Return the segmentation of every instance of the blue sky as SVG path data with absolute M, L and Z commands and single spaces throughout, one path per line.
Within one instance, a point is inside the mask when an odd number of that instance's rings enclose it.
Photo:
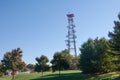
M 66 48 L 67 48 L 65 43 L 67 32 L 67 27 L 68 23 L 66 15 L 68 12 L 73 13 L 74 13 L 75 17 L 74 18 L 74 23 L 76 27 L 77 43 L 77 53 L 80 53 L 79 49 L 83 43 L 84 42 L 86 42 L 88 38 L 93 38 L 100 37 L 98 38 L 104 37 L 108 38 L 108 32 L 113 30 L 114 23 L 113 22 L 114 20 L 118 20 L 117 16 L 120 11 L 120 0 L 0 0 L 0 60 L 2 59 L 4 54 L 7 52 L 19 47 L 23 50 L 23 59 L 27 64 L 30 63 L 36 63 L 35 58 L 41 56 L 42 54 L 48 56 L 49 59 L 52 59 L 54 53 L 58 51 L 60 51 Z

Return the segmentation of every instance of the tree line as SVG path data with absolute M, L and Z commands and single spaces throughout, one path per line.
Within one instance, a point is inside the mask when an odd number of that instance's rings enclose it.
M 42 76 L 44 71 L 48 71 L 52 70 L 50 71 L 55 72 L 56 70 L 60 70 L 58 71 L 63 70 L 72 70 L 79 69 L 79 65 L 78 67 L 79 63 L 78 60 L 79 62 L 79 58 L 75 57 L 69 53 L 70 52 L 66 49 L 60 52 L 55 52 L 53 56 L 53 58 L 50 62 L 52 65 L 50 66 L 47 64 L 49 61 L 50 60 L 46 57 L 48 56 L 42 55 L 41 56 L 36 58 L 37 63 L 36 64 L 34 68 L 34 70 L 38 72 L 42 72 Z
M 34 72 L 42 72 L 42 76 L 44 71 L 48 71 L 52 70 L 50 71 L 55 72 L 57 70 L 66 70 L 73 69 L 77 69 L 79 68 L 78 63 L 79 65 L 78 58 L 75 57 L 70 54 L 67 49 L 64 50 L 60 52 L 55 52 L 53 56 L 53 59 L 49 62 L 53 65 L 49 66 L 51 65 L 47 64 L 49 61 L 48 57 L 44 55 L 39 56 L 41 57 L 37 57 L 34 59 L 38 62 L 34 65 L 35 64 L 28 64 L 28 65 L 23 61 L 22 60 L 22 50 L 19 48 L 15 49 L 14 49 L 10 52 L 6 52 L 4 55 L 3 60 L 1 60 L 0 67 L 0 74 L 1 76 L 5 74 L 8 70 L 11 71 L 12 76 L 13 74 L 13 78 L 14 80 L 14 75 L 15 75 L 17 71 L 24 72 L 22 71 L 32 70 Z
M 83 73 L 105 73 L 115 71 L 120 71 L 120 21 L 115 21 L 114 20 L 115 27 L 114 25 L 113 31 L 108 33 L 108 35 L 109 39 L 104 38 L 104 37 L 99 39 L 98 37 L 94 39 L 90 38 L 85 42 L 84 42 L 79 50 L 81 52 L 79 56 L 75 57 L 69 53 L 70 52 L 66 49 L 59 52 L 55 52 L 53 56 L 53 58 L 50 62 L 46 55 L 41 55 L 40 57 L 36 57 L 35 59 L 37 62 L 35 65 L 31 64 L 26 65 L 24 61 L 22 61 L 22 50 L 19 48 L 15 49 L 10 52 L 5 53 L 5 54 L 2 61 L 1 59 L 0 68 L 0 75 L 4 75 L 7 70 L 11 70 L 14 78 L 14 75 L 16 71 L 28 71 L 26 70 L 31 69 L 34 71 L 38 72 L 42 72 L 42 75 L 44 71 L 50 71 L 54 72 L 57 70 L 73 70 L 78 69 L 82 70 Z M 118 16 L 119 20 L 120 20 L 120 13 Z M 48 63 L 49 62 L 52 64 L 51 67 Z
M 115 71 L 120 71 L 120 21 L 115 21 L 114 20 L 114 25 L 115 25 L 112 32 L 109 32 L 108 35 L 109 39 L 108 40 L 104 38 L 97 39 L 99 38 L 93 39 L 88 39 L 88 41 L 82 44 L 82 45 L 80 49 L 81 53 L 80 58 L 80 68 L 83 72 L 84 73 L 103 73 Z M 120 20 L 120 13 L 118 16 L 119 20 Z

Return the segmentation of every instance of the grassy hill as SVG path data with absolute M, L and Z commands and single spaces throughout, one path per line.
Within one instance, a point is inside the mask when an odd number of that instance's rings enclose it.
M 59 78 L 58 72 L 53 73 L 49 72 L 44 72 L 43 78 L 41 74 L 42 73 L 37 73 L 23 74 L 15 75 L 15 80 L 120 80 L 120 73 L 118 72 L 114 72 L 100 75 L 96 75 L 82 74 L 80 71 L 76 70 L 71 70 L 67 71 L 61 71 L 61 74 Z M 0 77 L 0 80 L 11 80 L 12 78 L 12 76 L 7 76 L 9 77 Z

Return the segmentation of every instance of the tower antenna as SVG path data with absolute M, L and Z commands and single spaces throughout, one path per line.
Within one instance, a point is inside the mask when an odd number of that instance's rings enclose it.
M 68 24 L 67 29 L 68 27 L 68 33 L 66 37 L 67 37 L 66 44 L 67 42 L 66 46 L 67 45 L 69 53 L 71 53 L 71 51 L 73 51 L 75 55 L 75 57 L 77 57 L 76 46 L 76 37 L 75 32 L 76 32 L 74 28 L 75 28 L 74 21 L 73 20 L 74 14 L 68 13 L 67 16 L 68 20 Z

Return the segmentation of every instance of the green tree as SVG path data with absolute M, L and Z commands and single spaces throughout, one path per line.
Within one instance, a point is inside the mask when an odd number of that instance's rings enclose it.
M 71 70 L 79 69 L 78 65 L 79 63 L 79 57 L 74 57 L 76 56 L 71 55 L 67 49 L 63 50 L 61 52 L 61 55 L 62 53 L 67 62 L 67 64 L 69 64 L 68 70 L 69 69 L 73 69 Z
M 113 32 L 109 32 L 108 37 L 109 35 L 110 41 L 110 46 L 112 51 L 112 55 L 113 54 L 115 59 L 114 60 L 115 65 L 116 63 L 117 69 L 119 69 L 120 71 L 120 21 L 115 21 L 114 20 L 114 24 L 115 24 Z M 119 20 L 120 20 L 120 13 L 118 16 Z
M 71 70 L 79 69 L 78 64 L 79 64 L 79 60 L 78 59 L 80 58 L 76 57 L 73 57 L 75 56 L 71 55 L 67 49 L 65 49 L 59 52 L 56 52 L 54 55 L 52 61 L 51 59 L 52 67 L 53 71 L 61 69 L 59 70 L 64 70 L 73 69 Z
M 5 71 L 3 66 L 0 62 L 0 76 L 4 76 L 3 75 Z
M 88 39 L 88 41 L 84 43 L 80 49 L 81 53 L 80 58 L 80 68 L 82 69 L 83 73 L 100 73 L 109 72 L 113 70 L 114 68 L 114 64 L 112 62 L 112 56 L 109 52 L 110 48 L 109 45 L 109 41 L 104 38 L 98 39 L 97 37 L 95 40 L 91 39 Z
M 61 52 L 56 52 L 54 55 L 52 61 L 51 59 L 52 67 L 53 71 L 58 70 L 64 70 L 69 69 L 69 64 L 67 58 L 64 56 L 68 56 L 68 55 L 64 53 L 64 54 Z
M 35 69 L 35 65 L 33 64 L 29 64 L 28 63 L 27 68 L 32 71 Z
M 22 61 L 22 50 L 19 48 L 15 49 L 10 52 L 7 52 L 4 56 L 4 57 L 2 61 L 2 65 L 5 70 L 12 70 L 13 79 L 12 77 L 13 80 L 14 80 L 14 76 L 16 71 L 23 71 L 27 70 L 25 62 Z
M 49 58 L 48 60 L 47 56 L 41 55 L 41 57 L 37 57 L 35 60 L 38 62 L 35 67 L 35 71 L 40 72 L 42 72 L 42 76 L 43 76 L 43 72 L 49 70 L 49 65 L 47 63 L 49 62 Z
M 79 68 L 79 58 L 81 57 L 78 57 L 80 56 L 76 57 L 72 55 L 71 55 L 69 59 L 68 57 L 69 61 L 69 67 L 70 65 L 69 69 L 72 70 L 78 70 Z

